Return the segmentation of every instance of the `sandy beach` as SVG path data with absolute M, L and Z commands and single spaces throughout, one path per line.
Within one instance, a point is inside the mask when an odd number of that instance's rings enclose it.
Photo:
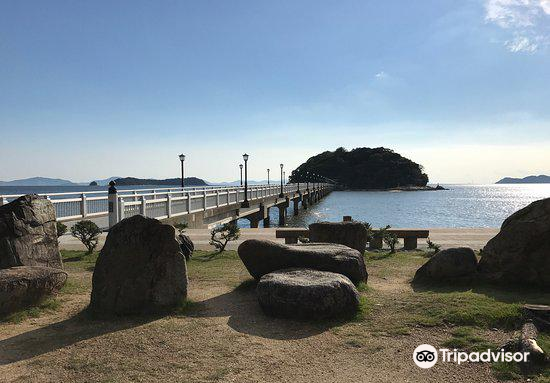
M 494 236 L 498 233 L 499 229 L 495 228 L 430 228 L 430 239 L 444 248 L 459 247 L 463 246 L 470 247 L 477 250 L 483 247 Z M 256 229 L 241 229 L 241 237 L 236 241 L 229 244 L 227 249 L 236 249 L 240 243 L 248 239 L 262 239 L 271 240 L 284 243 L 284 240 L 275 238 L 275 233 L 277 228 L 260 228 Z M 209 243 L 210 231 L 206 229 L 190 229 L 185 232 L 192 239 L 197 250 L 212 250 L 213 248 Z M 68 234 L 60 238 L 60 247 L 64 250 L 85 250 L 84 246 L 75 238 Z M 98 250 L 103 246 L 107 233 L 103 233 L 100 238 Z M 419 248 L 426 248 L 426 239 L 418 239 Z

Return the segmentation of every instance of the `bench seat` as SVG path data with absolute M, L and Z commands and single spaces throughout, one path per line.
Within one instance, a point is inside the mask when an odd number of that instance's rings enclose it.
M 421 229 L 393 229 L 389 228 L 387 232 L 394 234 L 399 238 L 403 238 L 404 242 L 404 248 L 407 250 L 412 250 L 417 248 L 418 244 L 417 238 L 429 238 L 429 230 Z M 280 228 L 276 230 L 276 238 L 284 238 L 286 244 L 293 244 L 297 243 L 299 237 L 304 237 L 309 238 L 309 229 L 305 228 Z M 370 246 L 371 248 L 378 249 L 382 248 L 382 238 L 376 238 L 371 241 Z M 375 229 L 375 233 L 379 231 Z

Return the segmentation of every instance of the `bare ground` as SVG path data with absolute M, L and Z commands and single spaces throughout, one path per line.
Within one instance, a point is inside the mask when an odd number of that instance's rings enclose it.
M 452 382 L 496 382 L 489 364 L 478 363 L 460 365 L 439 363 L 429 371 L 420 369 L 412 362 L 412 352 L 419 344 L 428 343 L 437 347 L 450 337 L 453 325 L 440 323 L 429 326 L 412 319 L 418 293 L 408 284 L 415 270 L 425 259 L 413 254 L 369 262 L 369 288 L 364 294 L 370 304 L 364 319 L 343 323 L 308 323 L 269 318 L 262 313 L 257 303 L 253 286 L 238 285 L 249 277 L 239 260 L 231 253 L 227 258 L 206 262 L 196 259 L 190 262 L 190 299 L 195 303 L 182 313 L 157 318 L 149 317 L 118 318 L 111 320 L 93 320 L 83 312 L 88 304 L 92 273 L 80 265 L 65 263 L 70 274 L 71 288 L 59 295 L 61 306 L 58 311 L 43 313 L 40 317 L 27 319 L 20 323 L 0 323 L 0 382 L 130 382 L 351 382 Z M 479 328 L 475 332 L 498 345 L 511 336 L 511 332 Z

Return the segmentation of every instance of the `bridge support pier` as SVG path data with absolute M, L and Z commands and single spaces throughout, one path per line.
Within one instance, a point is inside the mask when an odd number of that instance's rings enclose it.
M 267 217 L 263 218 L 263 227 L 265 228 L 269 228 L 270 226 L 270 221 L 269 208 L 267 208 L 266 211 L 266 216 Z
M 293 212 L 294 216 L 297 216 L 299 213 L 299 203 L 300 197 L 293 199 Z
M 290 201 L 289 197 L 285 197 L 285 202 L 277 206 L 279 210 L 279 226 L 284 226 L 286 221 L 287 211 L 288 206 L 289 208 Z
M 249 220 L 250 224 L 250 228 L 259 228 L 259 222 L 263 220 L 264 222 L 264 226 L 265 228 L 265 223 L 266 217 L 269 222 L 269 220 L 268 209 L 262 203 L 261 205 L 260 203 L 258 212 L 254 214 L 246 216 L 245 218 Z M 266 227 L 269 227 L 269 223 L 268 221 L 268 226 Z
M 307 210 L 308 206 L 309 193 L 308 195 L 302 196 L 302 208 L 305 210 Z

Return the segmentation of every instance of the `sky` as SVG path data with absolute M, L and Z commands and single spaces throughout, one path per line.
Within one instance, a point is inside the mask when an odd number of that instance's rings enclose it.
M 340 147 L 387 147 L 423 165 L 432 183 L 492 183 L 505 176 L 550 175 L 550 0 L 500 0 L 368 1 L 364 0 L 136 1 L 36 1 L 2 0 L 0 4 L 0 181 L 37 176 L 85 181 L 116 176 L 163 178 L 180 176 L 179 153 L 186 154 L 186 175 L 217 181 L 237 180 L 243 152 L 249 153 L 249 178 L 265 180 L 267 167 L 275 174 L 281 162 L 289 172 L 313 155 Z

